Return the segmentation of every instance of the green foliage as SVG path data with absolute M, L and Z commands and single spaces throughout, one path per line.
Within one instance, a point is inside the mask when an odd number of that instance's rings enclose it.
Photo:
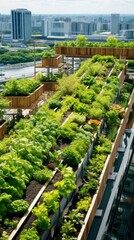
M 72 123 L 73 122 L 77 123 L 81 125 L 84 123 L 85 123 L 86 118 L 85 115 L 80 114 L 76 113 L 75 113 L 71 114 L 71 115 L 69 119 Z
M 125 108 L 128 106 L 128 102 L 130 97 L 130 94 L 133 88 L 133 85 L 129 83 L 125 82 L 127 83 L 124 83 L 121 89 L 119 99 L 118 104 Z
M 48 210 L 46 206 L 45 207 L 43 202 L 42 204 L 38 204 L 36 208 L 35 206 L 32 212 L 33 212 L 33 213 L 37 218 L 34 222 L 38 229 L 40 230 L 44 230 L 44 231 L 49 229 L 51 227 L 50 218 L 48 216 Z
M 81 83 L 82 83 L 87 86 L 91 86 L 92 85 L 96 82 L 94 77 L 90 75 L 86 76 L 83 76 L 81 79 Z
M 71 220 L 73 224 L 74 223 L 76 225 L 82 225 L 83 224 L 83 220 L 82 220 L 84 216 L 81 212 L 77 211 L 80 209 L 72 209 L 66 217 L 65 215 L 65 219 Z
M 20 235 L 20 240 L 37 240 L 41 239 L 39 238 L 37 230 L 33 227 L 32 228 L 26 229 L 23 230 Z
M 89 110 L 89 114 L 92 119 L 98 119 L 98 120 L 103 118 L 104 114 L 104 113 L 103 109 L 98 108 L 94 107 L 93 107 Z
M 89 112 L 89 108 L 88 104 L 86 104 L 78 101 L 74 104 L 74 108 L 73 108 L 75 112 L 79 113 L 84 115 L 85 113 L 87 115 Z
M 74 95 L 77 90 L 79 86 L 79 81 L 76 76 L 69 76 L 65 78 L 64 76 L 59 82 L 58 87 L 57 85 L 57 90 L 60 91 L 61 96 L 70 95 Z
M 65 141 L 71 141 L 75 138 L 76 134 L 76 132 L 75 131 L 78 127 L 76 123 L 69 123 L 71 124 L 66 124 L 61 127 L 60 137 Z M 75 129 L 74 128 L 75 126 Z
M 107 154 L 111 152 L 112 142 L 107 138 L 103 135 L 100 135 L 98 140 L 97 141 L 97 146 L 96 144 L 94 152 L 97 154 Z
M 52 58 L 56 56 L 56 54 L 54 50 L 55 49 L 49 49 L 51 50 L 46 50 L 42 53 L 42 57 L 45 58 Z
M 108 139 L 112 141 L 112 143 L 115 139 L 117 132 L 119 126 L 118 125 L 112 126 L 110 129 L 110 126 L 107 132 L 107 135 Z
M 87 43 L 87 38 L 86 37 L 82 35 L 78 35 L 77 39 L 76 40 L 76 46 L 81 47 L 85 47 Z
M 0 214 L 3 218 L 4 215 L 5 217 L 8 211 L 9 204 L 11 203 L 11 195 L 4 193 L 3 192 L 0 196 Z
M 51 176 L 52 178 L 52 171 L 48 169 L 48 168 L 44 166 L 44 168 L 39 170 L 35 170 L 33 174 L 33 178 L 37 181 L 40 182 L 44 182 L 45 180 L 45 182 L 49 179 L 50 179 Z
M 43 197 L 43 201 L 45 205 L 46 206 L 47 206 L 48 211 L 49 215 L 51 213 L 56 213 L 56 212 L 59 207 L 59 196 L 60 198 L 58 190 L 54 190 L 50 192 L 45 192 L 42 197 Z
M 61 108 L 62 104 L 61 101 L 55 100 L 54 99 L 50 101 L 49 104 L 49 108 L 53 108 L 51 109 L 57 108 Z
M 65 219 L 61 229 L 61 233 L 63 234 L 63 238 L 65 234 L 67 238 L 68 236 L 68 238 L 65 239 L 70 239 L 70 235 L 75 234 L 73 233 L 77 232 L 77 230 L 74 226 L 74 222 L 73 224 L 70 220 L 68 221 Z
M 131 67 L 133 68 L 134 66 L 134 60 L 128 60 L 128 67 L 132 68 Z
M 25 49 L 21 50 L 23 49 L 16 51 L 11 51 L 7 50 L 4 52 L 0 54 L 0 63 L 5 64 L 12 64 L 21 63 L 30 62 L 34 61 L 34 50 L 23 50 Z M 37 49 L 36 51 L 36 60 L 40 60 L 41 56 L 42 56 L 42 52 L 41 54 Z
M 29 206 L 29 204 L 27 203 L 28 202 L 22 199 L 18 199 L 20 200 L 14 200 L 10 205 L 10 211 L 11 213 L 20 214 L 24 214 L 27 210 Z
M 119 124 L 119 116 L 118 118 L 119 114 L 119 111 L 117 109 L 113 108 L 110 109 L 110 110 L 105 113 L 106 123 L 107 121 L 108 126 L 110 126 L 114 125 Z
M 116 47 L 117 45 L 118 40 L 114 37 L 110 36 L 107 38 L 107 46 L 112 47 Z
M 75 182 L 76 178 L 72 169 L 73 168 L 67 167 L 63 167 L 61 171 L 61 172 L 63 176 L 63 180 L 60 181 L 55 183 L 54 186 L 58 189 L 60 197 L 66 197 L 64 198 L 68 197 L 69 194 L 76 189 L 76 185 Z
M 9 238 L 9 236 L 7 232 L 5 231 L 3 231 L 2 233 L 2 237 L 1 235 L 0 240 L 8 240 Z
M 18 220 L 12 220 L 8 218 L 7 217 L 4 221 L 4 225 L 7 226 L 14 228 L 16 228 L 17 224 L 18 224 Z
M 91 197 L 87 196 L 83 197 L 85 198 L 79 199 L 81 200 L 77 202 L 77 211 L 81 212 L 85 211 L 83 212 L 87 212 L 90 206 L 92 200 Z
M 96 97 L 96 101 L 100 103 L 104 108 L 108 110 L 111 103 L 111 99 L 112 100 L 110 96 L 105 96 L 102 94 L 104 93 L 100 94 Z
M 12 79 L 12 80 L 5 82 L 7 83 L 3 86 L 3 90 L 2 94 L 5 96 L 26 96 L 33 92 L 38 86 L 39 88 L 40 82 L 38 80 L 32 79 L 22 79 L 18 80 L 16 79 Z
M 80 102 L 87 104 L 93 103 L 91 102 L 94 101 L 96 96 L 96 94 L 94 90 L 90 89 L 87 89 L 83 90 L 78 91 L 78 93 L 77 93 L 79 97 Z
M 81 156 L 75 148 L 71 146 L 69 146 L 65 148 L 62 153 L 63 160 L 64 160 L 66 164 L 72 167 L 76 167 L 80 162 L 81 160 Z

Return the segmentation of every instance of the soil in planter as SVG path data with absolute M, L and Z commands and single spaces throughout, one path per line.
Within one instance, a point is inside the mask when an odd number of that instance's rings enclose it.
M 54 177 L 51 181 L 50 183 L 46 188 L 44 192 L 49 192 L 55 189 L 54 184 L 58 181 L 62 180 L 62 177 L 60 171 L 57 171 Z M 26 222 L 25 224 L 24 222 L 23 229 L 27 229 L 32 227 L 32 225 L 33 221 L 37 218 L 31 213 L 28 218 Z M 40 198 L 39 202 L 42 203 L 42 198 Z M 19 238 L 19 234 L 15 239 L 18 240 Z
M 23 197 L 23 199 L 27 201 L 29 204 L 30 205 L 36 196 L 38 192 L 39 192 L 43 185 L 44 184 L 41 184 L 34 180 L 32 180 L 27 187 L 27 188 Z M 7 231 L 8 235 L 9 234 L 14 230 L 10 227 L 2 226 L 0 228 L 0 236 L 3 231 Z M 10 216 L 6 216 L 10 219 L 12 220 L 10 221 L 14 220 L 18 220 L 18 222 L 21 218 L 21 216 L 16 216 L 8 215 Z

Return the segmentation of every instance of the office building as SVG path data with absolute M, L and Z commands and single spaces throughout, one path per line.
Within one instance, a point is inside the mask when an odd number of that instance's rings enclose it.
M 46 19 L 48 20 L 43 20 L 42 23 L 42 30 L 43 36 L 58 36 L 62 37 L 66 36 L 66 37 L 71 35 L 71 25 L 70 21 L 69 21 L 65 19 Z
M 114 34 L 119 34 L 119 30 L 120 18 L 120 14 L 111 14 L 111 33 Z
M 31 12 L 26 9 L 17 9 L 15 10 L 11 10 L 12 24 L 12 40 L 16 40 L 25 41 L 29 40 L 31 37 L 31 29 L 32 31 L 31 22 Z

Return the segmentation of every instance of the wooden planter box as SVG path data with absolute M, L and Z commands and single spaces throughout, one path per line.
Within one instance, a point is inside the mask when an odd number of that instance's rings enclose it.
M 59 54 L 72 57 L 83 57 L 87 58 L 97 54 L 104 55 L 111 55 L 117 57 L 115 58 L 128 59 L 134 59 L 134 48 L 119 48 L 101 47 L 61 47 L 61 46 L 56 48 L 56 53 Z
M 125 77 L 126 77 L 127 65 L 128 64 L 126 64 L 124 69 L 122 70 L 118 76 L 119 81 L 120 83 L 120 87 L 123 85 Z
M 0 139 L 1 141 L 4 137 L 7 127 L 7 122 L 6 121 L 1 125 L 0 126 Z
M 57 82 L 43 82 L 44 88 L 43 86 L 43 91 L 56 91 L 56 88 L 58 84 Z
M 28 96 L 6 96 L 5 98 L 9 100 L 10 102 L 9 108 L 29 108 L 31 105 L 33 103 L 40 97 L 43 92 L 44 87 L 43 83 L 42 85 L 38 87 L 35 91 Z
M 42 66 L 40 67 L 49 68 L 58 68 L 59 67 L 61 63 L 62 57 L 63 56 L 59 55 L 58 56 L 50 58 L 42 58 Z

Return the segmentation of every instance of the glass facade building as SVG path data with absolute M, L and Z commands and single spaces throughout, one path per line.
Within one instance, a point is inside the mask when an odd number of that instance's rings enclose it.
M 15 10 L 11 10 L 12 24 L 12 40 L 17 40 L 26 41 L 30 39 L 31 37 L 31 29 L 32 31 L 31 22 L 31 12 L 26 9 L 17 9 Z

